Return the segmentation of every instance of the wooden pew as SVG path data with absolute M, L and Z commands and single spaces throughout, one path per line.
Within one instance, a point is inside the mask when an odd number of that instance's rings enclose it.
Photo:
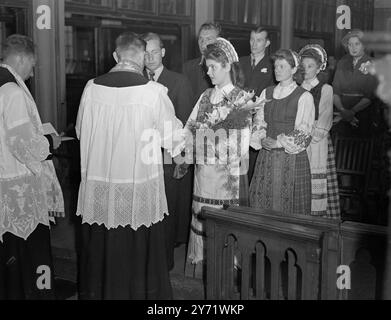
M 391 246 L 387 239 L 387 227 L 369 225 L 353 222 L 345 222 L 303 215 L 295 215 L 287 216 L 279 212 L 243 207 L 231 207 L 225 210 L 204 207 L 201 215 L 206 221 L 207 271 L 207 299 L 330 299 L 391 299 L 391 283 L 384 283 L 387 269 L 386 258 Z M 337 289 L 337 267 L 341 265 L 349 266 L 351 270 L 351 289 Z

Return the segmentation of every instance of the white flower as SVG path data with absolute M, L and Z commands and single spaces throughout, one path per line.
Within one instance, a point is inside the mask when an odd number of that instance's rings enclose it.
M 255 92 L 254 91 L 248 92 L 245 91 L 240 94 L 234 102 L 235 105 L 239 107 L 241 107 L 247 103 L 248 101 L 252 99 L 255 94 Z
M 230 109 L 224 106 L 220 108 L 219 107 L 220 119 L 221 120 L 227 119 L 226 118 L 230 112 Z
M 261 71 L 263 73 L 267 73 L 267 68 L 262 68 Z
M 215 123 L 219 118 L 219 113 L 217 109 L 214 109 L 211 113 L 207 113 L 208 120 L 212 123 Z
M 368 74 L 369 72 L 369 67 L 370 67 L 372 63 L 369 61 L 366 62 L 361 64 L 359 70 L 360 71 L 364 74 Z

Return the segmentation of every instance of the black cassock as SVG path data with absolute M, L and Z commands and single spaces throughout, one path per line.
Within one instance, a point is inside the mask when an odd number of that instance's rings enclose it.
M 166 235 L 168 255 L 168 264 L 171 270 L 174 265 L 174 250 L 175 244 L 187 243 L 188 239 L 191 216 L 191 210 L 193 183 L 193 167 L 190 166 L 189 171 L 185 177 L 179 180 L 173 178 L 175 164 L 173 160 L 171 164 L 166 164 L 166 160 L 171 160 L 171 158 L 165 150 L 164 152 L 164 174 L 165 188 L 168 205 L 169 215 L 165 220 Z M 176 117 L 185 125 L 193 108 L 193 92 L 189 80 L 181 74 L 171 71 L 164 67 L 157 81 L 168 88 L 168 95 L 174 105 Z

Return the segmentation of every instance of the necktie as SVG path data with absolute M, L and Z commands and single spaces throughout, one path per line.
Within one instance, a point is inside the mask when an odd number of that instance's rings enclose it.
M 154 81 L 155 81 L 154 77 L 155 73 L 153 72 L 149 72 L 149 80 Z
M 252 69 L 255 69 L 256 63 L 255 65 L 255 61 L 254 57 L 251 61 L 251 65 Z

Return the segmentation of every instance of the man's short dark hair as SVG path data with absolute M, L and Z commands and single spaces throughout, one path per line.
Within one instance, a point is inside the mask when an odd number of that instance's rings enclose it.
M 257 27 L 251 30 L 251 32 L 258 33 L 260 33 L 265 32 L 266 34 L 266 40 L 269 40 L 270 42 L 269 34 L 268 30 L 262 26 L 257 26 Z
M 137 50 L 145 50 L 146 46 L 146 42 L 137 34 L 133 32 L 124 32 L 117 37 L 116 42 L 116 49 L 117 53 L 122 51 Z
M 34 44 L 32 39 L 27 36 L 19 34 L 13 34 L 8 37 L 5 42 L 3 46 L 3 59 L 4 59 L 12 55 L 20 55 L 18 54 L 30 55 L 34 56 L 35 52 L 35 49 Z
M 207 23 L 203 23 L 199 29 L 198 33 L 198 37 L 200 35 L 201 31 L 206 30 L 215 30 L 217 32 L 217 36 L 220 36 L 222 30 L 220 24 L 213 22 L 205 22 Z
M 142 39 L 146 42 L 148 42 L 150 40 L 155 40 L 159 41 L 160 48 L 164 48 L 164 44 L 160 37 L 157 33 L 149 32 L 142 35 Z

